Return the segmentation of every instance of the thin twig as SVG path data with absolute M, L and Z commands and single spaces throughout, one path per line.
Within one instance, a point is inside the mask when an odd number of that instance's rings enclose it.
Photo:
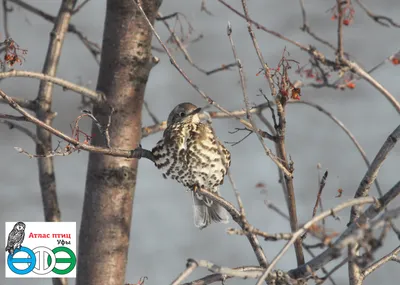
M 328 175 L 328 171 L 325 171 L 325 172 L 321 180 L 320 181 L 319 190 L 317 196 L 317 197 L 313 210 L 312 217 L 315 217 L 317 210 L 319 203 L 320 205 L 321 199 L 321 195 L 326 183 L 326 180 Z
M 341 268 L 344 265 L 348 262 L 348 258 L 346 257 L 330 271 L 323 277 L 316 281 L 316 284 L 320 285 L 324 283 L 327 279 L 331 278 L 331 275 Z
M 211 12 L 211 11 L 208 10 L 206 6 L 206 0 L 202 0 L 201 5 L 201 9 L 199 10 L 203 11 L 210 16 L 214 16 L 213 15 Z
M 267 200 L 265 200 L 264 203 L 268 208 L 272 210 L 280 216 L 289 221 L 290 219 L 288 215 L 282 210 L 277 206 L 271 202 Z
M 362 273 L 362 278 L 364 279 L 370 274 L 376 270 L 389 261 L 394 260 L 396 256 L 400 253 L 400 246 L 398 246 L 392 251 L 368 267 L 363 270 Z
M 166 20 L 170 17 L 163 17 L 161 13 L 159 11 L 157 20 L 162 21 L 165 26 L 168 30 L 172 38 L 174 43 L 176 43 L 176 44 L 178 48 L 183 54 L 185 58 L 189 63 L 189 64 L 195 68 L 199 71 L 206 75 L 210 75 L 217 72 L 225 70 L 229 70 L 232 67 L 236 66 L 236 62 L 234 63 L 226 64 L 222 64 L 221 67 L 216 68 L 209 71 L 199 67 L 192 59 L 189 53 L 183 43 L 170 26 Z M 174 14 L 175 17 L 178 14 Z
M 360 0 L 356 0 L 356 1 L 360 6 L 367 14 L 370 18 L 371 18 L 376 22 L 384 26 L 388 27 L 392 26 L 395 27 L 400 28 L 400 24 L 397 23 L 390 18 L 385 16 L 379 15 L 377 15 L 373 13 L 366 7 L 364 3 L 363 4 Z
M 113 112 L 114 114 L 114 109 L 112 108 L 109 117 L 108 115 L 108 120 L 106 126 L 102 126 L 100 122 L 94 116 L 91 111 L 87 110 L 82 110 L 83 114 L 78 117 L 75 121 L 75 126 L 74 130 L 78 130 L 78 124 L 81 118 L 85 116 L 86 116 L 92 119 L 95 124 L 98 128 L 100 132 L 103 136 L 105 140 L 105 143 L 108 148 L 111 148 L 111 144 L 109 132 L 109 128 L 111 124 L 112 116 Z
M 1 114 L 0 112 L 0 119 L 4 119 L 18 121 L 27 121 L 27 119 L 23 116 L 17 116 L 6 114 Z
M 90 0 L 85 0 L 72 11 L 72 15 L 73 15 L 79 12 Z
M 325 274 L 324 281 L 328 279 L 329 279 L 329 280 L 332 284 L 333 285 L 337 285 L 336 281 L 333 278 L 329 273 L 325 267 L 321 267 L 321 271 Z M 307 252 L 308 252 L 313 259 L 315 256 L 315 255 L 312 250 L 306 247 L 304 247 Z M 303 245 L 304 246 L 304 242 Z
M 305 45 L 303 45 L 282 35 L 281 34 L 269 29 L 255 21 L 247 17 L 243 14 L 234 8 L 230 5 L 224 0 L 218 0 L 219 2 L 236 14 L 241 17 L 255 25 L 257 29 L 260 29 L 277 37 L 294 45 L 304 50 L 308 51 L 310 49 Z
M 26 99 L 16 98 L 14 96 L 13 101 L 14 101 L 22 107 L 32 111 L 35 111 L 37 106 L 36 101 L 28 100 Z M 3 104 L 7 104 L 9 103 L 2 99 L 4 98 L 0 98 L 0 103 Z
M 8 0 L 2 0 L 3 10 L 3 22 L 5 38 L 7 39 L 10 38 L 10 34 L 8 24 L 8 13 L 13 11 L 13 9 L 8 7 L 7 4 Z
M 10 129 L 15 129 L 20 131 L 28 136 L 37 144 L 41 144 L 41 142 L 35 134 L 28 129 L 12 122 L 5 120 L 0 120 L 0 123 L 6 124 L 9 128 Z
M 313 32 L 312 32 L 310 27 L 307 22 L 307 16 L 304 3 L 304 0 L 299 0 L 299 2 L 302 14 L 302 21 L 303 21 L 301 29 L 303 31 L 310 35 L 310 36 L 319 42 L 325 45 L 334 50 L 336 50 L 336 48 L 329 42 L 323 39 L 317 35 Z
M 151 118 L 154 124 L 160 124 L 160 122 L 158 118 L 156 116 L 150 109 L 146 100 L 145 102 L 144 100 L 143 105 L 144 107 Z
M 291 233 L 283 233 L 269 234 L 260 230 L 256 228 L 253 228 L 248 231 L 256 235 L 264 238 L 264 240 L 269 241 L 289 240 L 291 239 L 292 235 Z M 239 230 L 231 228 L 230 227 L 227 231 L 228 234 L 233 235 L 245 235 L 248 233 L 242 230 Z

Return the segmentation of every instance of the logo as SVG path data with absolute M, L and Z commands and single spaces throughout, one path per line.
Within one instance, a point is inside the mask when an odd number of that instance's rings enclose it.
M 52 278 L 57 277 L 76 278 L 76 222 L 5 222 L 6 241 L 5 252 L 5 268 L 6 278 Z

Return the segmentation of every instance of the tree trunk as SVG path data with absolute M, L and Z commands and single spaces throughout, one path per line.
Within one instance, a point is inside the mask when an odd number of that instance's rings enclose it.
M 83 285 L 97 284 L 118 285 L 124 284 L 128 250 L 133 200 L 135 189 L 138 163 L 136 159 L 127 159 L 90 153 L 79 241 L 79 249 L 77 283 Z M 145 88 L 152 65 L 151 45 L 152 33 L 144 19 L 137 10 L 132 0 L 108 0 L 103 38 L 101 62 L 98 80 L 97 89 L 105 93 L 109 105 L 114 109 L 110 129 L 111 148 L 132 149 L 137 147 L 141 139 L 141 119 L 143 100 Z M 157 12 L 157 0 L 140 1 L 142 6 L 149 18 L 153 23 Z M 110 111 L 109 106 L 94 106 L 94 114 L 102 124 L 106 125 Z M 104 139 L 94 123 L 92 127 L 93 145 L 104 145 Z

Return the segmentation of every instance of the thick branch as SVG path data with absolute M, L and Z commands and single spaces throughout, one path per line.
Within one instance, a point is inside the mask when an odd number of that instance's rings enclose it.
M 361 182 L 354 196 L 356 198 L 361 197 L 365 197 L 369 194 L 369 190 L 372 184 L 376 179 L 380 169 L 388 154 L 393 149 L 400 137 L 400 124 L 389 136 L 377 154 L 372 163 Z M 352 222 L 357 218 L 358 214 L 358 208 L 352 208 L 350 222 Z
M 71 12 L 78 0 L 63 0 L 60 7 L 56 20 L 54 22 L 54 26 L 50 34 L 50 39 L 42 72 L 46 76 L 55 76 L 60 58 L 65 36 L 71 16 Z M 51 222 L 57 222 L 61 220 L 61 215 L 58 203 L 56 188 L 54 165 L 53 157 L 39 157 L 38 160 L 39 179 L 41 190 L 44 212 L 45 220 Z M 51 125 L 52 121 L 54 117 L 51 110 L 52 104 L 52 98 L 53 84 L 47 81 L 42 80 L 39 85 L 39 89 L 36 101 L 37 102 L 36 115 L 39 120 L 46 124 Z M 52 138 L 51 133 L 38 126 L 36 131 L 38 139 L 43 143 L 36 145 L 36 153 L 40 156 L 52 150 Z M 53 284 L 67 284 L 67 279 L 63 278 L 57 279 L 53 277 Z
M 48 74 L 33 72 L 27 71 L 23 71 L 14 70 L 6 72 L 0 72 L 0 79 L 6 78 L 17 77 L 23 77 L 34 78 L 53 83 L 62 87 L 67 90 L 70 90 L 80 94 L 87 97 L 97 103 L 105 102 L 105 98 L 103 93 L 91 90 L 91 89 L 70 82 Z
M 91 152 L 96 153 L 118 157 L 131 158 L 139 158 L 144 157 L 150 160 L 154 160 L 150 151 L 141 149 L 135 150 L 124 150 L 109 148 L 98 147 L 90 145 L 80 142 L 47 124 L 44 123 L 30 114 L 22 108 L 1 90 L 0 91 L 0 96 L 14 109 L 20 113 L 30 122 L 34 123 L 35 125 L 48 131 L 60 138 L 69 143 L 77 150 L 83 150 Z

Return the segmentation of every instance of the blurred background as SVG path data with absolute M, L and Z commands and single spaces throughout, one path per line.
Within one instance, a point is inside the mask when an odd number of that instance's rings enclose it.
M 184 268 L 188 258 L 209 260 L 223 266 L 257 265 L 257 261 L 246 237 L 227 235 L 226 229 L 237 225 L 213 225 L 201 231 L 194 227 L 192 217 L 191 194 L 174 181 L 164 179 L 150 161 L 141 160 L 133 211 L 133 216 L 126 281 L 133 284 L 143 276 L 148 276 L 147 284 L 169 284 Z M 352 198 L 366 170 L 366 166 L 360 155 L 344 132 L 323 114 L 305 105 L 291 104 L 287 108 L 287 151 L 295 163 L 294 183 L 300 224 L 310 219 L 318 190 L 317 175 L 317 163 L 322 164 L 322 171 L 329 169 L 329 176 L 322 196 L 325 209 Z M 227 22 L 231 21 L 238 54 L 244 66 L 251 103 L 258 104 L 266 100 L 258 95 L 260 87 L 268 95 L 268 87 L 262 76 L 256 76 L 260 66 L 243 20 L 216 1 L 205 1 L 212 16 L 200 11 L 201 1 L 170 0 L 163 3 L 160 10 L 165 15 L 175 12 L 184 13 L 194 28 L 192 39 L 203 33 L 203 39 L 186 47 L 199 67 L 209 70 L 234 61 L 226 32 Z M 371 162 L 387 137 L 399 124 L 399 115 L 387 100 L 366 82 L 358 81 L 354 90 L 343 90 L 303 88 L 301 98 L 319 104 L 331 112 L 349 128 L 363 147 Z M 282 208 L 286 207 L 275 164 L 266 156 L 256 137 L 252 135 L 237 146 L 227 146 L 232 154 L 231 172 L 243 199 L 249 222 L 255 226 L 270 233 L 290 231 L 289 223 L 265 206 L 265 199 Z M 7 221 L 40 221 L 44 219 L 37 170 L 37 161 L 14 151 L 16 145 L 34 154 L 35 148 L 31 138 L 0 123 L 0 223 Z M 373 22 L 355 3 L 356 12 L 353 24 L 344 28 L 344 50 L 352 55 L 368 70 L 400 48 L 400 29 L 384 27 Z M 151 109 L 160 120 L 165 120 L 174 106 L 186 100 L 203 107 L 206 103 L 172 66 L 164 53 L 154 52 L 162 61 L 151 71 L 145 97 Z M 335 55 L 301 31 L 302 19 L 298 1 L 282 0 L 248 0 L 251 17 L 265 26 L 301 43 L 314 45 L 331 58 Z M 88 154 L 81 152 L 65 157 L 56 157 L 55 162 L 58 197 L 64 221 L 76 221 L 79 231 L 84 191 Z M 15 41 L 29 52 L 22 66 L 15 65 L 15 69 L 41 72 L 52 24 L 14 5 L 14 10 L 9 16 L 10 33 Z M 217 102 L 229 110 L 238 110 L 244 107 L 237 69 L 206 76 L 190 66 L 179 51 L 174 51 L 177 61 L 201 89 Z M 98 71 L 97 63 L 75 35 L 67 34 L 57 74 L 61 78 L 95 88 Z M 101 44 L 106 0 L 92 0 L 70 21 L 92 41 Z M 327 10 L 336 4 L 333 0 L 305 0 L 309 24 L 314 32 L 336 45 L 336 24 Z M 54 109 L 58 114 L 54 121 L 55 127 L 70 135 L 70 125 L 79 114 L 80 95 L 54 87 Z M 290 44 L 256 29 L 256 35 L 266 61 L 273 67 L 277 64 L 285 47 L 290 54 L 301 66 L 308 63 L 308 55 Z M 13 78 L 1 81 L 0 86 L 10 96 L 32 99 L 37 96 L 39 81 L 25 78 Z M 389 189 L 399 180 L 400 158 L 399 143 L 389 155 L 378 176 L 383 192 Z M 399 68 L 388 63 L 372 75 L 400 101 L 400 92 L 398 86 Z M 366 278 L 365 284 L 393 284 L 398 275 L 398 264 L 391 262 Z M 229 134 L 241 125 L 233 119 L 213 120 L 217 135 L 224 141 L 237 141 L 247 133 Z M 373 1 L 365 0 L 365 4 L 374 12 L 400 21 L 398 0 Z M 61 1 L 30 0 L 29 3 L 53 15 L 57 13 Z M 338 214 L 342 221 L 328 220 L 328 229 L 342 231 L 346 226 L 350 212 L 344 211 Z M 297 266 L 293 248 L 278 263 L 277 268 L 287 270 Z M 384 245 L 374 256 L 378 259 L 400 243 L 391 232 Z M 285 243 L 260 241 L 270 261 Z M 3 284 L 51 284 L 51 279 L 6 279 Z M 163 134 L 157 133 L 142 140 L 143 147 L 151 149 Z M 235 204 L 235 199 L 230 185 L 227 180 L 221 190 L 223 196 Z M 346 265 L 334 275 L 339 284 L 348 284 Z M 170 35 L 161 22 L 155 25 L 164 42 Z M 208 274 L 203 268 L 191 275 L 190 280 Z M 153 124 L 149 115 L 143 111 L 143 126 Z M 14 114 L 10 107 L 0 104 L 0 113 Z M 255 281 L 229 280 L 227 284 L 253 284 Z M 89 132 L 91 123 L 82 119 L 80 128 Z M 241 12 L 240 0 L 228 1 Z M 0 259 L 0 278 L 4 277 L 4 260 Z M 335 198 L 338 188 L 343 188 L 342 198 Z M 256 187 L 257 182 L 265 184 L 266 191 Z M 376 186 L 372 186 L 371 195 L 377 195 Z M 331 268 L 341 260 L 337 260 L 326 267 Z M 293 72 L 292 81 L 300 78 Z M 273 144 L 267 140 L 267 145 L 274 150 Z M 4 236 L 4 227 L 1 227 L 1 240 Z M 391 206 L 400 205 L 398 198 Z M 270 119 L 270 113 L 266 110 L 265 115 Z M 27 127 L 34 130 L 33 126 L 27 123 Z

